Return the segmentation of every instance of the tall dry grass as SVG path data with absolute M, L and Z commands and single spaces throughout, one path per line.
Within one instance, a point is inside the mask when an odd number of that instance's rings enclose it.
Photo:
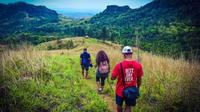
M 200 111 L 200 96 L 199 98 L 200 90 L 200 64 L 194 61 L 188 62 L 183 59 L 174 59 L 167 57 L 153 55 L 142 51 L 140 55 L 141 57 L 141 63 L 143 67 L 144 73 L 141 90 L 141 96 L 138 100 L 138 104 L 135 108 L 135 111 L 150 111 L 148 112 L 157 111 L 166 111 L 171 112 L 175 111 L 188 112 L 196 112 Z M 10 74 L 3 77 L 12 80 L 18 78 L 25 77 L 31 75 L 36 78 L 41 76 L 35 74 L 45 74 L 46 68 L 45 62 L 44 58 L 50 55 L 60 55 L 63 51 L 66 56 L 68 55 L 76 57 L 81 53 L 83 48 L 87 47 L 89 52 L 92 54 L 93 61 L 99 50 L 104 50 L 108 55 L 110 59 L 111 63 L 111 68 L 115 67 L 115 64 L 123 60 L 121 52 L 121 47 L 116 45 L 112 46 L 96 42 L 88 42 L 86 39 L 84 44 L 74 49 L 70 50 L 45 51 L 35 51 L 33 48 L 25 46 L 20 50 L 17 51 L 13 50 L 6 51 L 1 54 L 2 74 L 3 76 L 5 72 Z M 135 50 L 134 55 L 135 60 L 137 55 Z M 41 68 L 45 68 L 42 71 Z M 0 81 L 4 81 L 4 79 Z
M 28 78 L 32 78 L 43 77 L 41 73 L 45 71 L 42 69 L 45 69 L 46 63 L 44 59 L 46 55 L 45 54 L 44 52 L 35 51 L 33 47 L 27 45 L 23 45 L 20 49 L 14 50 L 6 50 L 2 52 L 1 57 L 1 63 L 2 77 L 0 78 L 8 78 L 9 80 L 13 80 L 21 78 L 22 79 Z M 6 80 L 8 79 L 2 79 L 2 81 Z M 47 70 L 46 70 L 47 72 L 49 71 Z
M 60 55 L 58 51 L 53 54 L 52 52 L 44 51 L 37 51 L 32 47 L 24 46 L 17 50 L 9 50 L 2 53 L 1 59 L 2 67 L 3 71 L 0 78 L 0 111 L 6 112 L 13 111 L 34 111 L 32 112 L 39 111 L 37 112 L 46 111 L 59 111 L 57 112 L 64 111 L 89 111 L 108 111 L 106 103 L 90 88 L 85 85 L 79 76 L 79 69 L 76 69 L 76 67 L 79 63 L 79 59 L 77 62 L 77 58 Z M 46 80 L 49 78 L 48 82 Z M 2 91 L 4 91 L 2 95 Z
M 156 104 L 156 102 L 160 105 L 164 107 L 162 108 L 169 111 L 199 111 L 200 101 L 199 95 L 197 94 L 200 94 L 200 87 L 198 86 L 200 83 L 200 65 L 199 63 L 194 61 L 192 62 L 188 62 L 183 59 L 178 59 L 176 60 L 168 57 L 158 56 L 153 55 L 148 53 L 144 53 L 141 57 L 142 57 L 142 64 L 145 72 L 144 79 L 143 84 L 144 82 L 144 88 L 148 91 L 146 92 L 152 94 L 150 93 L 156 92 L 154 93 L 158 95 L 151 95 L 155 97 L 148 97 L 148 94 L 146 99 L 150 102 L 153 102 L 150 100 L 155 100 L 156 96 L 160 101 L 155 101 L 152 103 Z
M 138 107 L 136 107 L 136 111 L 157 111 L 157 110 L 162 111 L 174 111 L 191 112 L 191 111 L 195 112 L 200 111 L 200 86 L 199 88 L 200 82 L 200 64 L 194 60 L 189 62 L 181 58 L 179 59 L 174 59 L 169 57 L 153 55 L 149 53 L 141 51 L 140 53 L 141 63 L 143 67 L 144 73 L 143 82 L 141 90 L 141 97 L 139 101 Z M 104 50 L 108 55 L 110 59 L 111 63 L 111 68 L 113 68 L 116 64 L 123 60 L 123 57 L 121 53 L 121 46 L 112 46 L 96 43 L 88 47 L 88 51 L 95 57 L 99 50 Z M 134 54 L 133 58 L 136 59 L 137 55 L 137 49 L 134 49 Z M 143 105 L 147 109 L 143 110 Z

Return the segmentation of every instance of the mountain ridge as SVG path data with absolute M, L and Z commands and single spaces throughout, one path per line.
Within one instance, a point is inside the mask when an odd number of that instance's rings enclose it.
M 0 9 L 2 9 L 0 13 L 0 26 L 1 24 L 0 32 L 0 36 L 4 36 L 12 34 L 16 32 L 22 32 L 31 31 L 31 29 L 35 28 L 42 25 L 49 23 L 53 23 L 58 22 L 59 19 L 56 11 L 52 10 L 49 9 L 44 6 L 37 6 L 23 2 L 16 2 L 18 3 L 6 4 L 0 4 Z
M 112 35 L 121 35 L 114 38 L 118 40 L 118 42 L 131 45 L 135 44 L 135 37 L 138 36 L 141 38 L 141 45 L 142 49 L 144 49 L 148 51 L 152 51 L 156 53 L 165 55 L 172 54 L 177 54 L 177 56 L 180 56 L 182 51 L 184 55 L 188 55 L 192 52 L 199 52 L 196 54 L 200 55 L 200 45 L 195 42 L 200 43 L 200 36 L 199 38 L 200 32 L 200 1 L 196 0 L 185 0 L 181 1 L 177 0 L 155 0 L 139 8 L 135 9 L 131 9 L 118 14 L 112 13 L 103 13 L 107 12 L 108 8 L 103 11 L 103 12 L 96 15 L 89 20 L 91 27 L 89 36 L 93 37 L 102 38 L 98 31 L 103 27 L 107 27 L 111 35 L 106 39 L 113 39 Z M 138 34 L 136 33 L 138 28 Z
M 58 19 L 57 15 L 58 17 L 58 15 L 56 11 L 49 9 L 44 6 L 37 6 L 23 2 L 15 2 L 17 3 L 6 4 L 8 5 L 4 4 L 1 4 L 0 7 L 1 9 L 5 9 L 4 10 L 0 12 L 1 16 L 0 16 L 1 18 L 6 17 L 1 15 L 5 15 L 5 13 L 7 18 L 8 18 L 15 14 L 19 12 L 25 12 L 29 14 L 29 16 L 33 17 L 37 17 L 41 19 L 45 18 L 52 19 L 53 21 Z

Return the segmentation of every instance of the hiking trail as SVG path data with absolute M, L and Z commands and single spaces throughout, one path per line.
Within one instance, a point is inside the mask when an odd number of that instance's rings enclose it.
M 101 94 L 97 94 L 104 99 L 104 100 L 108 105 L 109 110 L 112 112 L 116 112 L 116 107 L 117 109 L 115 102 L 115 100 L 107 94 L 105 93 Z M 88 79 L 82 79 L 85 80 L 86 84 L 91 88 L 97 92 L 97 89 L 95 80 L 92 78 Z

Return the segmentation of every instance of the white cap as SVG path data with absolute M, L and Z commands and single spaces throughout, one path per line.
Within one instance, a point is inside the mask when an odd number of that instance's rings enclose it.
M 122 51 L 123 54 L 126 54 L 133 53 L 132 47 L 129 46 L 125 46 Z

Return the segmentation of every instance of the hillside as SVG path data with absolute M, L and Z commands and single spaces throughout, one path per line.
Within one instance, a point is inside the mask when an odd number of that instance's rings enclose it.
M 200 14 L 200 4 L 199 0 L 155 0 L 137 9 L 132 9 L 128 6 L 122 6 L 112 5 L 108 6 L 104 11 L 96 15 L 91 18 L 83 19 L 74 19 L 68 18 L 62 15 L 58 15 L 55 11 L 48 9 L 44 6 L 36 6 L 29 4 L 21 2 L 16 3 L 12 4 L 0 4 L 0 8 L 3 10 L 0 13 L 0 44 L 18 44 L 26 42 L 36 45 L 44 42 L 72 36 L 88 36 L 104 40 L 109 40 L 113 42 L 118 43 L 125 45 L 131 45 L 136 46 L 136 37 L 139 37 L 139 45 L 141 49 L 151 52 L 155 54 L 160 54 L 164 56 L 170 56 L 174 58 L 185 57 L 183 58 L 191 60 L 194 59 L 200 60 Z
M 91 53 L 93 65 L 97 52 L 102 49 L 105 50 L 109 57 L 111 62 L 111 70 L 114 65 L 122 59 L 120 45 L 115 44 L 108 42 L 105 43 L 95 39 L 87 38 L 73 38 L 72 41 L 78 46 L 70 49 L 54 50 L 35 50 L 38 49 L 46 49 L 43 46 L 51 44 L 52 45 L 56 45 L 55 41 L 39 44 L 36 49 L 30 46 L 24 46 L 19 50 L 11 50 L 1 53 L 2 68 L 0 70 L 3 70 L 0 79 L 0 111 L 43 111 L 47 112 L 54 111 L 78 111 L 87 112 L 91 111 L 100 112 L 104 111 L 106 112 L 115 111 L 115 95 L 113 90 L 116 82 L 112 82 L 106 81 L 106 86 L 103 96 L 96 93 L 95 73 L 96 69 L 92 67 L 89 73 L 90 78 L 88 80 L 81 78 L 81 69 L 79 63 L 79 56 L 83 49 L 83 48 L 87 47 L 89 52 Z M 141 52 L 140 56 L 144 71 L 143 83 L 141 89 L 141 94 L 137 105 L 134 109 L 134 112 L 161 112 L 165 111 L 176 112 L 191 112 L 199 111 L 200 107 L 199 100 L 199 73 L 200 71 L 198 63 L 194 62 L 190 63 L 185 61 L 182 59 L 175 60 L 167 57 L 156 56 L 146 52 Z M 63 39 L 62 42 L 68 41 L 71 39 Z M 134 52 L 134 58 L 137 56 Z
M 143 25 L 150 26 L 156 24 L 167 24 L 171 23 L 176 22 L 176 21 L 185 23 L 198 27 L 200 26 L 200 19 L 199 21 L 200 15 L 199 17 L 200 11 L 199 13 L 200 9 L 199 7 L 200 3 L 198 0 L 181 0 L 183 1 L 175 0 L 154 0 L 154 1 L 141 7 L 137 9 L 131 9 L 127 6 L 121 6 L 123 7 L 118 6 L 110 5 L 112 6 L 107 6 L 107 9 L 106 9 L 101 13 L 91 18 L 90 22 L 93 23 L 99 22 L 101 26 L 102 25 L 107 25 L 126 26 L 124 27 L 132 26 Z M 115 19 L 109 19 L 113 17 L 115 17 Z M 105 23 L 109 21 L 109 23 Z
M 27 32 L 31 30 L 32 31 L 39 26 L 43 25 L 44 24 L 53 23 L 58 21 L 58 14 L 54 11 L 49 9 L 44 6 L 36 6 L 22 2 L 16 2 L 18 3 L 8 4 L 0 4 L 0 10 L 1 8 L 0 15 L 0 26 L 1 24 L 0 33 L 0 37 L 16 33 L 23 32 Z
M 64 36 L 75 35 L 74 30 L 79 29 L 75 27 L 73 27 L 76 21 L 70 18 L 68 18 L 62 15 L 59 15 L 56 11 L 49 9 L 44 6 L 37 6 L 23 2 L 15 2 L 17 3 L 9 4 L 0 4 L 0 10 L 1 8 L 0 15 L 0 44 L 20 44 L 26 42 L 36 45 L 43 42 L 54 40 L 56 39 L 55 36 L 58 38 L 62 38 Z
M 112 6 L 108 6 L 104 11 L 91 18 L 89 22 L 91 26 L 90 36 L 100 38 L 102 38 L 99 28 L 101 31 L 102 27 L 107 27 L 110 33 L 110 37 L 109 34 L 107 39 L 117 41 L 123 43 L 133 44 L 138 31 L 138 35 L 141 39 L 141 47 L 145 50 L 160 54 L 167 55 L 175 55 L 173 57 L 180 56 L 181 52 L 187 56 L 185 57 L 190 57 L 190 52 L 197 52 L 198 56 L 200 54 L 199 50 L 200 46 L 198 43 L 200 43 L 200 36 L 199 38 L 200 32 L 200 1 L 196 0 L 154 0 L 154 1 L 141 7 L 137 9 L 131 9 L 127 7 Z M 111 36 L 114 35 L 114 37 Z

